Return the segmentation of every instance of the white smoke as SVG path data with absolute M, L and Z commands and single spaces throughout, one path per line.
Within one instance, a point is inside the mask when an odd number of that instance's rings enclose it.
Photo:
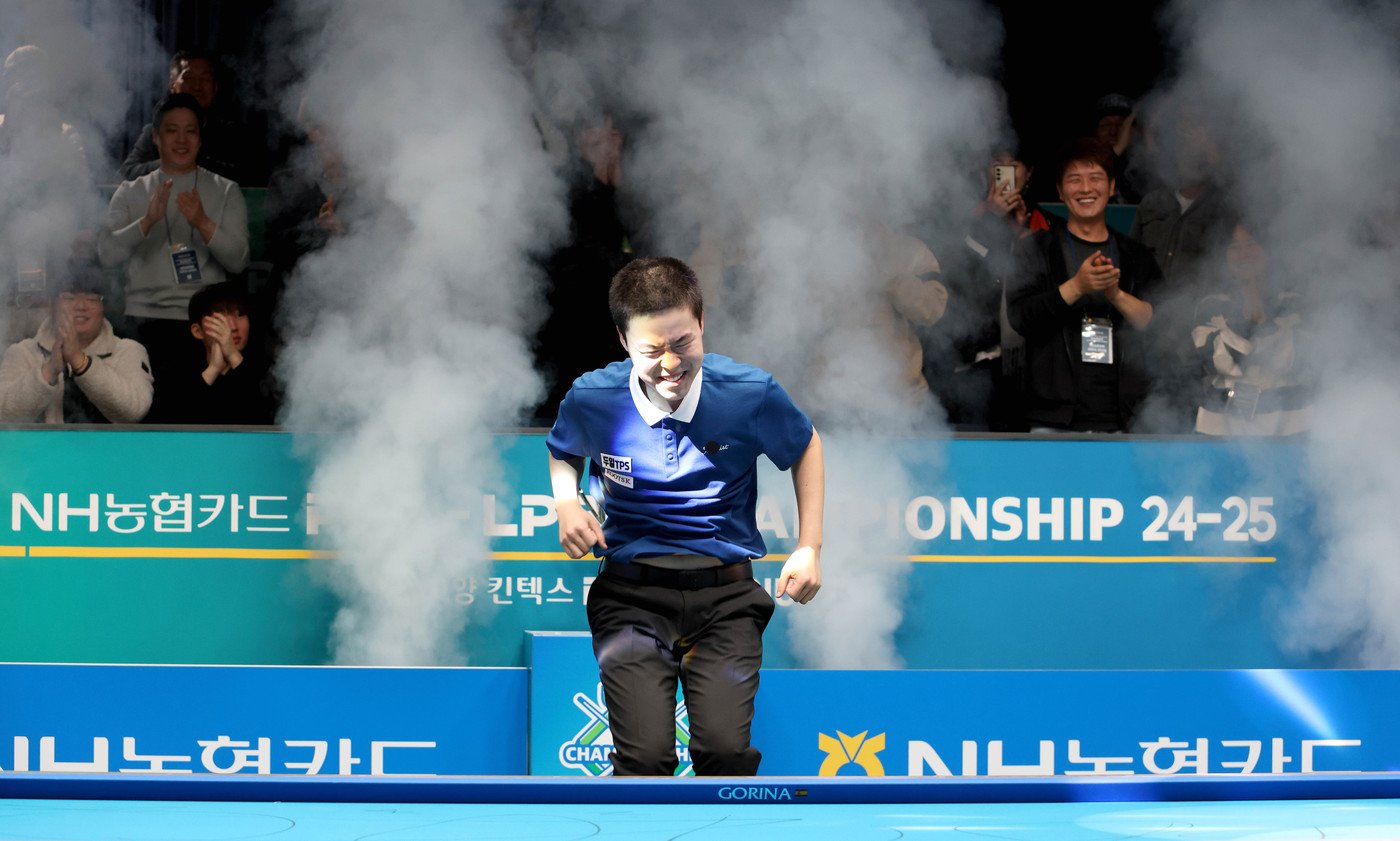
M 295 29 L 307 34 L 301 46 L 307 111 L 343 157 L 350 184 L 335 200 L 347 232 L 302 261 L 290 282 L 282 313 L 289 342 L 281 363 L 289 397 L 285 424 L 308 436 L 315 466 L 310 484 L 337 559 L 331 581 L 342 602 L 333 630 L 334 659 L 345 664 L 434 665 L 464 662 L 459 640 L 468 617 L 452 599 L 453 582 L 482 575 L 491 552 L 480 521 L 480 496 L 499 480 L 493 430 L 512 426 L 541 393 L 528 348 L 538 282 L 530 255 L 549 246 L 560 226 L 561 189 L 532 123 L 530 93 L 506 55 L 501 33 L 505 9 L 493 4 L 437 1 L 394 4 L 305 0 L 296 5 Z
M 790 390 L 828 438 L 828 526 L 823 554 L 824 596 L 790 612 L 794 653 L 808 665 L 858 667 L 896 666 L 892 636 L 902 613 L 907 542 L 881 529 L 861 528 L 849 515 L 914 488 L 913 480 L 879 440 L 859 453 L 846 441 L 941 428 L 938 411 L 911 375 L 910 340 L 916 328 L 942 313 L 943 301 L 917 275 L 937 268 L 931 251 L 910 237 L 928 209 L 978 192 L 969 182 L 1002 126 L 999 96 L 987 81 L 952 68 L 934 46 L 943 31 L 999 33 L 999 23 L 977 4 L 941 4 L 934 15 L 900 0 L 856 4 L 826 0 L 797 2 L 666 4 L 581 3 L 563 23 L 565 45 L 624 112 L 640 115 L 642 130 L 630 136 L 623 188 L 642 198 L 661 249 L 691 262 L 707 287 L 706 349 L 766 367 Z
M 108 140 L 118 129 L 131 101 L 123 79 L 130 62 L 127 51 L 139 52 L 152 42 L 150 21 L 137 9 L 105 4 L 81 4 L 73 0 L 8 0 L 0 4 L 0 46 L 8 64 L 0 80 L 0 250 L 0 297 L 8 302 L 16 291 L 23 300 L 43 302 L 44 282 L 64 273 L 70 258 L 90 251 L 107 203 L 97 187 L 111 170 L 107 149 Z M 32 318 L 0 318 L 0 341 L 11 342 L 26 338 L 37 325 Z
M 1400 269 L 1400 172 L 1393 159 L 1400 133 L 1400 58 L 1395 5 L 1289 0 L 1274 2 L 1246 1 L 1224 4 L 1185 1 L 1174 8 L 1177 40 L 1182 49 L 1182 76 L 1165 95 L 1179 105 L 1205 101 L 1228 104 L 1228 112 L 1217 111 L 1215 123 L 1224 135 L 1230 179 L 1241 200 L 1242 221 L 1269 253 L 1270 283 L 1304 293 L 1303 323 L 1313 338 L 1304 366 L 1319 383 L 1311 429 L 1306 441 L 1308 477 L 1319 502 L 1320 541 L 1313 564 L 1283 616 L 1283 643 L 1298 653 L 1325 654 L 1339 662 L 1388 667 L 1400 666 L 1400 517 L 1400 436 L 1393 420 L 1400 407 Z

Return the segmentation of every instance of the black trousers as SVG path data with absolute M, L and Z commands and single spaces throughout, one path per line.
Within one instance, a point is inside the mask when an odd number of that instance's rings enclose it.
M 679 762 L 675 750 L 675 694 L 679 680 L 689 712 L 691 757 L 697 775 L 755 775 L 762 755 L 749 742 L 762 655 L 762 635 L 777 605 L 758 583 L 750 579 L 694 590 L 645 585 L 614 579 L 605 572 L 596 579 L 589 592 L 587 614 L 600 670 L 614 743 L 612 758 L 615 776 L 673 776 Z

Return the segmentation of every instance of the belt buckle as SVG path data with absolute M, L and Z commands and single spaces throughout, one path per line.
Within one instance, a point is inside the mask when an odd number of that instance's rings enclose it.
M 677 584 L 679 588 L 689 590 L 700 589 L 711 585 L 713 578 L 713 570 L 707 569 L 678 570 Z

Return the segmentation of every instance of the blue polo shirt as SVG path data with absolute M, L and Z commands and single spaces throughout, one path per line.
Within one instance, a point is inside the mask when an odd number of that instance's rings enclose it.
M 668 414 L 648 401 L 628 359 L 578 377 L 562 403 L 546 444 L 556 459 L 588 457 L 590 493 L 602 501 L 607 515 L 604 532 L 608 548 L 601 553 L 609 560 L 626 562 L 638 557 L 678 553 L 712 556 L 732 564 L 767 554 L 755 520 L 757 457 L 765 454 L 779 469 L 787 470 L 809 445 L 814 427 L 767 371 L 715 354 L 705 354 L 700 372 L 680 406 Z

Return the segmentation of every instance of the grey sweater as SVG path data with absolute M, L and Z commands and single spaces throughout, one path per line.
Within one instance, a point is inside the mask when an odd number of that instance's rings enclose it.
M 198 167 L 194 172 L 173 176 L 159 170 L 121 184 L 113 195 L 98 246 L 100 261 L 110 267 L 126 262 L 126 315 L 186 321 L 189 300 L 201 286 L 223 281 L 245 269 L 249 261 L 249 240 L 246 205 L 240 187 L 234 182 Z M 180 212 L 175 197 L 197 185 L 201 200 L 206 214 L 216 223 L 214 238 L 207 244 Z M 197 256 L 202 277 L 201 283 L 177 284 L 170 255 L 172 244 L 192 247 Z M 156 222 L 143 237 L 139 224 L 159 183 L 174 180 L 164 222 Z

